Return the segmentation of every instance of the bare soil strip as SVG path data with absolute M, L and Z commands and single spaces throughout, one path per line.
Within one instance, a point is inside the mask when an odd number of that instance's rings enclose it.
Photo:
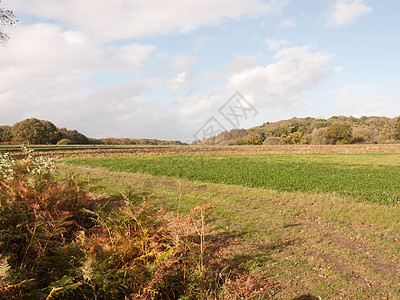
M 134 156 L 165 155 L 176 155 L 193 154 L 197 155 L 208 154 L 294 154 L 320 153 L 322 154 L 337 153 L 400 153 L 400 144 L 359 144 L 355 145 L 286 145 L 280 146 L 276 145 L 244 146 L 226 146 L 222 147 L 218 146 L 156 146 L 140 147 L 136 146 L 128 147 L 114 147 L 110 146 L 102 148 L 101 146 L 95 148 L 89 145 L 88 148 L 80 147 L 76 149 L 72 147 L 69 149 L 61 148 L 54 146 L 49 146 L 43 149 L 39 148 L 35 149 L 35 154 L 45 156 L 50 156 L 55 158 L 72 157 L 94 157 L 117 156 Z M 10 149 L 0 147 L 0 151 L 11 152 L 15 157 L 23 153 L 16 148 Z

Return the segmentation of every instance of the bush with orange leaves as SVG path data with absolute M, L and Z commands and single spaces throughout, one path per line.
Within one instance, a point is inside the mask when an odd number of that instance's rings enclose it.
M 84 189 L 72 181 L 64 183 L 56 182 L 51 178 L 54 165 L 51 159 L 33 156 L 30 150 L 24 148 L 25 155 L 23 159 L 17 160 L 6 154 L 0 154 L 0 267 L 0 296 L 6 295 L 10 299 L 22 296 L 43 297 L 48 294 L 44 288 L 61 279 L 65 274 L 65 269 L 78 268 L 80 264 L 81 251 L 78 246 L 71 242 L 74 237 L 74 232 L 80 228 L 90 225 L 88 217 L 81 209 L 88 205 L 90 201 Z

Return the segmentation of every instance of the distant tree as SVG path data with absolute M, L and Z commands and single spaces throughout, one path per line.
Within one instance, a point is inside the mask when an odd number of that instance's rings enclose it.
M 92 138 L 88 138 L 89 142 L 89 144 L 99 145 L 101 144 L 105 144 L 105 142 L 103 140 L 99 139 Z
M 316 119 L 312 121 L 310 127 L 311 125 L 311 130 L 314 130 L 316 127 L 316 129 L 323 128 L 327 126 L 327 124 L 326 120 L 322 119 Z
M 325 131 L 323 136 L 324 136 L 329 144 L 349 144 L 353 141 L 352 128 L 349 124 L 343 122 L 337 121 L 327 127 Z
M 246 144 L 253 145 L 261 145 L 265 139 L 263 133 L 261 132 L 251 132 L 245 137 Z
M 287 144 L 307 144 L 308 142 L 307 138 L 304 134 L 304 133 L 300 131 L 295 131 L 297 132 L 290 133 L 288 136 L 280 138 Z
M 62 135 L 59 130 L 54 124 L 49 121 L 42 121 L 45 127 L 49 141 L 51 144 L 55 144 L 60 140 L 62 139 Z
M 378 132 L 377 132 L 374 130 L 368 128 L 364 128 L 356 127 L 353 130 L 353 138 L 355 143 L 378 143 Z
M 283 143 L 302 143 L 306 142 L 310 144 L 325 144 L 348 143 L 358 142 L 371 143 L 382 143 L 399 136 L 395 132 L 395 125 L 397 118 L 390 119 L 386 117 L 364 117 L 360 118 L 341 116 L 334 116 L 328 119 L 318 119 L 309 117 L 305 118 L 294 118 L 287 120 L 282 120 L 275 122 L 266 122 L 262 125 L 247 129 L 234 129 L 228 132 L 222 132 L 217 135 L 199 142 L 204 145 L 221 145 L 244 144 L 252 144 L 252 141 L 247 141 L 246 138 L 251 132 L 261 132 L 263 136 L 264 141 L 271 137 L 265 144 L 274 144 L 278 143 L 277 137 Z M 339 126 L 343 130 L 334 130 L 338 125 L 337 123 L 325 133 L 328 126 L 332 125 L 337 122 L 343 125 Z
M 12 138 L 11 127 L 9 126 L 4 126 L 0 127 L 0 142 L 7 143 L 11 142 Z
M 140 145 L 155 145 L 157 144 L 155 140 L 149 139 L 140 139 L 139 142 Z
M 393 134 L 393 138 L 397 140 L 400 140 L 400 117 L 398 117 L 395 124 L 394 123 Z
M 326 128 L 322 127 L 320 128 L 314 128 L 314 129 L 311 134 L 308 135 L 308 139 L 310 144 L 317 145 L 327 144 L 327 141 L 324 135 Z
M 9 36 L 3 31 L 4 26 L 10 26 L 14 25 L 17 21 L 12 11 L 0 8 L 0 43 L 4 44 L 9 40 Z M 0 4 L 1 2 L 1 0 L 0 0 Z
M 68 139 L 70 140 L 72 144 L 88 144 L 90 143 L 88 138 L 84 135 L 80 133 L 76 130 L 67 130 L 66 128 L 62 128 L 58 130 L 61 134 L 61 138 L 64 139 Z
M 49 144 L 57 142 L 55 139 L 58 133 L 58 129 L 51 123 L 47 121 L 43 121 L 35 118 L 30 118 L 17 123 L 11 127 L 11 131 L 13 138 L 14 142 L 30 144 Z
M 235 144 L 238 145 L 246 145 L 247 141 L 246 142 L 246 138 L 239 138 L 235 139 Z

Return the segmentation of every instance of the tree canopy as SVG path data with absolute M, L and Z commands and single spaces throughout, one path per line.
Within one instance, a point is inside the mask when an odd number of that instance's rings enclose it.
M 14 142 L 30 144 L 53 144 L 61 139 L 61 135 L 55 125 L 48 121 L 44 121 L 34 118 L 30 118 L 17 123 L 11 128 L 11 132 L 13 137 Z
M 254 144 L 254 132 L 260 133 L 259 138 L 255 144 L 277 145 L 288 144 L 320 144 L 353 143 L 390 143 L 400 139 L 400 118 L 392 118 L 372 116 L 362 116 L 361 118 L 341 116 L 333 116 L 327 119 L 307 117 L 305 118 L 295 118 L 273 122 L 267 122 L 259 126 L 247 129 L 233 129 L 228 132 L 225 131 L 200 142 L 202 145 L 237 145 Z M 339 124 L 332 125 L 338 121 Z
M 349 124 L 342 122 L 338 121 L 333 123 L 327 127 L 324 133 L 324 136 L 330 144 L 350 144 L 353 140 L 352 132 L 352 128 Z
M 393 135 L 394 139 L 399 140 L 400 140 L 400 117 L 398 117 L 395 124 L 394 123 Z

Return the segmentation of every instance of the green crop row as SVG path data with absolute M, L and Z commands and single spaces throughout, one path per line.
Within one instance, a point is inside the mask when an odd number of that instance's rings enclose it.
M 364 200 L 389 204 L 395 204 L 400 203 L 400 168 L 398 163 L 400 159 L 400 154 L 354 154 L 350 155 L 342 154 L 322 155 L 314 154 L 274 155 L 212 155 L 196 156 L 190 155 L 178 156 L 136 157 L 84 158 L 68 159 L 67 163 L 78 165 L 87 165 L 91 167 L 103 167 L 112 171 L 118 171 L 149 174 L 216 183 L 275 189 L 281 191 L 318 192 L 336 193 Z

